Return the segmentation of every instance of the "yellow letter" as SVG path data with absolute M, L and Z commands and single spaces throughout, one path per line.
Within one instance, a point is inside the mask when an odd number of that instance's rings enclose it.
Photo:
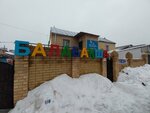
M 88 53 L 86 49 L 87 48 L 83 48 L 81 52 L 81 58 L 84 56 L 88 58 L 89 56 L 88 57 Z
M 31 56 L 36 56 L 36 54 L 43 54 L 41 55 L 46 56 L 46 52 L 45 54 L 44 48 L 43 48 L 41 43 L 38 43 L 33 52 Z

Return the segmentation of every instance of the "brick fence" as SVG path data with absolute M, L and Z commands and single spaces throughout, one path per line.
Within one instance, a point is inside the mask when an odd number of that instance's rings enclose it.
M 119 64 L 119 73 L 123 68 L 128 67 L 134 67 L 143 66 L 143 65 L 148 63 L 148 55 L 144 54 L 141 56 L 141 59 L 133 59 L 133 55 L 129 52 L 126 54 L 126 58 L 127 62 L 126 64 Z
M 85 59 L 77 58 L 65 58 L 51 57 L 53 58 L 37 56 L 38 57 L 20 57 L 16 56 L 15 59 L 15 66 L 14 85 L 14 102 L 15 102 L 21 99 L 26 96 L 27 92 L 32 89 L 38 86 L 44 82 L 50 80 L 59 75 L 65 73 L 72 77 L 78 77 L 82 74 L 91 73 L 97 73 L 102 75 L 106 75 L 106 61 L 103 61 L 103 59 L 91 59 L 83 58 Z
M 27 95 L 28 91 L 38 86 L 44 82 L 50 80 L 59 75 L 65 73 L 72 77 L 78 77 L 82 74 L 91 73 L 97 73 L 102 75 L 106 77 L 107 73 L 107 63 L 105 59 L 100 59 L 80 58 L 68 58 L 54 57 L 48 58 L 50 57 L 43 57 L 39 56 L 33 57 L 22 57 L 16 56 L 15 59 L 15 65 L 14 84 L 14 103 L 23 98 Z M 126 57 L 127 59 L 127 64 L 125 64 L 123 65 L 118 63 L 118 53 L 116 52 L 112 52 L 114 53 L 111 53 L 113 69 L 113 80 L 116 81 L 118 76 L 119 71 L 124 68 L 124 67 L 129 66 L 133 67 L 143 65 L 146 63 L 147 63 L 147 56 L 145 55 L 142 56 L 142 59 L 132 59 L 132 55 L 131 53 L 127 53 Z

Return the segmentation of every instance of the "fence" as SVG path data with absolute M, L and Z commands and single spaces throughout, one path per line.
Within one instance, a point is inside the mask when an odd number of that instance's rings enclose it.
M 82 74 L 91 73 L 97 73 L 102 75 L 106 77 L 107 73 L 107 62 L 103 59 L 97 59 L 83 58 L 85 59 L 79 58 L 67 58 L 55 57 L 55 56 L 50 58 L 48 57 L 43 57 L 39 56 L 33 57 L 22 57 L 16 56 L 15 59 L 15 66 L 14 85 L 14 103 L 26 96 L 28 91 L 38 86 L 42 83 L 48 80 L 52 79 L 57 76 L 61 74 L 65 73 L 72 77 L 78 77 Z M 113 75 L 113 80 L 116 81 L 118 76 L 119 71 L 124 68 L 124 67 L 129 66 L 133 67 L 143 65 L 146 63 L 147 63 L 147 56 L 145 55 L 142 56 L 142 59 L 136 60 L 138 59 L 132 59 L 132 55 L 131 53 L 127 53 L 126 57 L 127 59 L 127 63 L 123 65 L 118 63 L 118 53 L 116 52 L 112 52 L 111 54 L 113 70 L 112 69 Z
M 15 66 L 14 85 L 14 102 L 23 98 L 27 94 L 28 90 L 30 90 L 38 86 L 42 83 L 46 81 L 50 80 L 59 75 L 65 73 L 72 77 L 78 77 L 82 74 L 91 73 L 96 73 L 104 75 L 103 73 L 107 71 L 105 71 L 107 69 L 102 65 L 107 63 L 101 59 L 90 59 L 72 58 L 65 58 L 51 57 L 53 58 L 45 57 L 41 57 L 39 56 L 31 58 L 32 57 L 17 57 L 16 55 L 15 60 Z
M 136 67 L 141 66 L 148 63 L 148 55 L 144 54 L 141 56 L 141 59 L 133 59 L 133 55 L 129 52 L 126 54 L 126 58 L 127 62 L 126 64 L 119 64 L 119 71 L 120 71 L 124 68 L 129 66 L 130 67 Z

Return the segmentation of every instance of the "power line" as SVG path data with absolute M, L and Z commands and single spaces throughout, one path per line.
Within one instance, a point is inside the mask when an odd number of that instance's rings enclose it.
M 0 22 L 0 25 L 6 26 L 12 28 L 21 30 L 33 33 L 37 33 L 43 35 L 48 36 L 50 35 L 39 32 L 34 31 L 23 28 L 11 25 Z
M 0 43 L 13 43 L 15 42 L 10 42 L 4 41 L 0 41 Z

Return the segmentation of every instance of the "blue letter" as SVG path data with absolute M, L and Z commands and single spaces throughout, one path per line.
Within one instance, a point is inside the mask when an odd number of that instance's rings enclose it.
M 21 48 L 21 45 L 28 45 L 30 43 L 26 41 L 15 41 L 15 55 L 20 56 L 28 56 L 30 54 L 30 50 L 29 47 L 26 47 L 22 46 Z
M 99 49 L 95 49 L 95 57 L 98 58 L 103 58 L 103 50 Z
M 75 57 L 79 57 L 80 56 L 79 52 L 79 48 L 77 47 L 73 47 L 72 50 L 72 56 Z

